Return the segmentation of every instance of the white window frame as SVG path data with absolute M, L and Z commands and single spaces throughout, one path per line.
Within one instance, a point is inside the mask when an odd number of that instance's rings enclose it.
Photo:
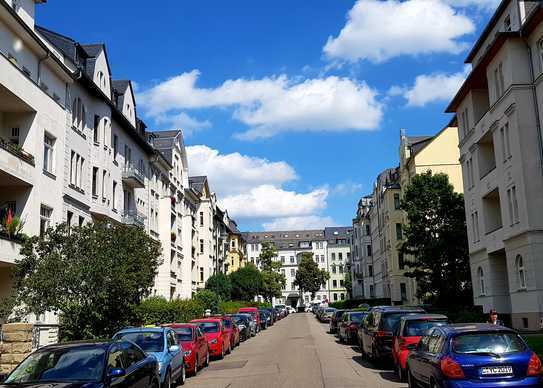
M 486 286 L 485 282 L 484 271 L 482 267 L 480 265 L 477 270 L 477 277 L 479 285 L 479 295 L 482 296 L 486 296 Z
M 526 273 L 524 265 L 524 261 L 522 255 L 517 255 L 515 261 L 515 265 L 517 273 L 517 276 L 519 284 L 519 289 L 524 290 L 527 288 L 526 283 Z
M 56 138 L 47 132 L 44 132 L 43 143 L 44 147 L 43 166 L 43 170 L 49 173 L 54 174 L 55 168 L 55 148 Z

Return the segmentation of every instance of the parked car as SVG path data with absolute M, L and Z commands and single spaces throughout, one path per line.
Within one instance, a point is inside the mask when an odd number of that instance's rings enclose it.
M 272 308 L 265 308 L 265 310 L 269 312 L 271 317 L 271 325 L 272 327 L 277 320 L 277 317 L 276 310 Z
M 241 313 L 248 313 L 252 315 L 254 320 L 255 320 L 257 331 L 258 333 L 260 330 L 261 323 L 260 314 L 257 307 L 245 307 L 244 308 L 240 308 L 238 312 Z
M 296 313 L 296 309 L 295 308 L 291 306 L 287 306 L 287 308 L 288 314 L 295 313 Z
M 172 387 L 177 382 L 184 384 L 186 376 L 185 362 L 183 352 L 177 342 L 175 333 L 171 328 L 159 327 L 143 327 L 139 328 L 128 328 L 121 330 L 114 335 L 113 339 L 117 341 L 129 341 L 134 343 L 140 347 L 145 353 L 154 355 L 158 361 L 160 376 L 160 387 Z
M 110 387 L 135 388 L 146 387 L 159 388 L 160 378 L 158 371 L 158 362 L 155 356 L 146 353 L 134 343 L 126 341 L 106 341 L 102 342 L 88 342 L 66 343 L 51 345 L 38 349 L 27 357 L 11 372 L 0 386 L 5 388 L 17 386 L 31 388 L 38 388 L 59 386 L 76 388 L 81 387 Z
M 380 306 L 371 308 L 358 331 L 358 338 L 362 356 L 369 358 L 375 362 L 388 361 L 392 361 L 392 344 L 393 334 L 396 329 L 401 317 L 411 314 L 420 313 L 425 313 L 424 309 L 416 308 L 412 308 L 408 309 L 388 306 Z
M 271 315 L 267 310 L 263 309 L 259 309 L 259 311 L 261 319 L 261 329 L 267 329 L 270 325 L 271 327 Z
M 253 335 L 252 330 L 250 319 L 250 315 L 246 314 L 232 314 L 228 316 L 230 316 L 237 326 L 239 330 L 239 335 L 240 341 L 245 341 Z
M 357 335 L 358 329 L 363 320 L 368 314 L 367 312 L 355 311 L 347 311 L 342 314 L 341 320 L 338 325 L 338 335 L 340 342 L 355 343 L 357 342 Z
M 334 315 L 330 318 L 329 327 L 329 333 L 333 334 L 337 333 L 338 323 L 341 318 L 341 317 L 346 310 L 344 309 L 340 309 L 335 311 Z
M 235 322 L 233 321 L 231 317 L 227 316 L 220 317 L 223 321 L 224 329 L 228 332 L 230 340 L 230 348 L 233 349 L 240 344 L 240 334 L 239 329 Z
M 411 345 L 417 345 L 422 337 L 431 329 L 436 326 L 442 326 L 448 324 L 448 319 L 445 315 L 431 314 L 414 314 L 402 317 L 393 337 L 392 354 L 393 359 L 398 376 L 402 382 L 406 379 L 406 370 L 407 358 L 410 352 L 408 348 Z
M 249 323 L 251 330 L 251 336 L 255 336 L 257 334 L 258 330 L 257 324 L 255 319 L 254 316 L 248 313 L 239 313 L 235 315 L 245 316 L 249 321 Z
M 207 340 L 210 353 L 211 356 L 220 358 L 221 359 L 231 351 L 230 342 L 230 336 L 223 326 L 223 322 L 221 318 L 206 318 L 202 319 L 195 319 L 190 322 L 198 325 L 204 334 Z
M 407 366 L 407 375 L 410 388 L 422 385 L 433 387 L 452 387 L 456 388 L 471 387 L 542 387 L 541 362 L 537 355 L 530 349 L 519 335 L 513 330 L 500 326 L 485 324 L 456 324 L 447 326 L 435 327 L 425 336 L 421 339 L 418 345 L 410 345 L 412 351 L 408 357 Z
M 319 316 L 319 320 L 324 323 L 326 323 L 330 322 L 331 317 L 332 317 L 337 310 L 337 309 L 329 307 L 325 308 L 324 308 Z
M 209 348 L 206 337 L 198 325 L 186 323 L 180 324 L 173 324 L 163 325 L 172 328 L 175 332 L 176 338 L 178 343 L 183 349 L 187 372 L 192 375 L 196 375 L 201 368 L 209 366 L 209 360 L 210 356 L 209 352 Z

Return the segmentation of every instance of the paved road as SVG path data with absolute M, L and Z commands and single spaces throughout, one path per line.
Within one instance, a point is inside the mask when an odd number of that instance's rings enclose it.
M 362 360 L 356 347 L 339 344 L 333 335 L 327 334 L 327 325 L 320 324 L 310 312 L 290 315 L 259 335 L 245 342 L 223 360 L 213 361 L 210 366 L 187 380 L 186 387 L 267 387 L 326 388 L 356 387 L 379 388 L 403 388 L 407 385 L 399 383 L 393 371 L 376 369 L 370 364 Z

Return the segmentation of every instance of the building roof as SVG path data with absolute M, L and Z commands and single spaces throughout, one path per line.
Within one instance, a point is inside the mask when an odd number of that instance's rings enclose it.
M 350 240 L 352 236 L 353 227 L 326 227 L 324 230 L 324 234 L 327 241 L 328 241 L 328 245 L 350 245 Z
M 196 191 L 196 192 L 201 194 L 203 191 L 207 180 L 207 176 L 191 176 L 193 177 L 189 177 L 189 183 L 190 187 Z
M 389 168 L 385 170 L 379 174 L 376 180 L 376 185 L 386 188 L 395 189 L 400 189 L 400 181 L 399 166 L 394 168 Z
M 173 161 L 173 152 L 172 150 L 176 142 L 180 142 L 182 147 L 182 130 L 170 130 L 168 131 L 156 131 L 150 132 L 151 141 L 154 147 L 161 152 L 170 163 Z
M 113 89 L 120 95 L 124 94 L 130 83 L 130 81 L 128 80 L 111 80 L 111 84 Z
M 415 136 L 413 137 L 407 137 L 407 143 L 410 148 L 411 152 L 412 157 L 413 156 L 417 154 L 429 144 L 434 138 L 434 136 Z

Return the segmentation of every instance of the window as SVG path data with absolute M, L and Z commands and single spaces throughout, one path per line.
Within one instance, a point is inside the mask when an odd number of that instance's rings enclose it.
M 394 207 L 396 210 L 400 209 L 400 194 L 394 194 Z
M 106 189 L 107 171 L 105 170 L 103 170 L 102 177 L 102 182 L 101 191 L 102 199 L 105 200 L 106 198 Z
M 402 232 L 402 224 L 400 223 L 396 223 L 396 239 L 398 240 L 402 240 L 403 237 Z
M 79 227 L 82 227 L 84 224 L 84 218 L 83 216 L 79 216 L 79 222 L 78 220 Z
M 116 161 L 117 156 L 118 152 L 118 137 L 115 133 L 113 136 L 113 142 L 112 146 L 113 150 L 113 159 Z
M 55 139 L 51 136 L 45 132 L 44 137 L 44 162 L 43 169 L 50 173 L 54 173 L 54 149 Z
M 338 268 L 340 274 L 343 274 L 343 267 L 344 269 L 343 265 L 339 265 Z
M 200 267 L 200 282 L 203 282 L 204 280 L 204 268 L 202 267 Z
M 100 116 L 94 114 L 93 136 L 93 140 L 95 144 L 99 144 L 99 140 L 100 136 L 99 132 L 100 124 Z
M 473 242 L 476 243 L 480 241 L 480 237 L 479 222 L 478 212 L 477 211 L 472 213 L 471 217 L 472 223 L 472 228 Z
M 370 265 L 368 267 L 368 275 L 369 277 L 373 277 L 373 267 L 374 266 Z
M 85 129 L 86 123 L 86 113 L 84 105 L 79 97 L 78 97 L 73 100 L 72 107 L 72 128 L 82 131 Z
M 295 290 L 296 288 L 295 284 L 293 281 L 291 284 L 291 290 Z
M 343 300 L 345 299 L 345 294 L 343 293 L 340 294 L 340 299 Z
M 285 269 L 281 269 L 281 273 L 284 277 L 286 274 L 286 273 Z
M 99 196 L 97 191 L 98 189 L 97 187 L 98 183 L 97 178 L 98 180 L 98 167 L 93 167 L 92 180 L 92 195 L 95 197 Z
M 403 270 L 405 266 L 404 253 L 400 251 L 399 253 L 398 251 L 398 259 L 399 269 L 402 270 Z
M 295 270 L 293 267 L 290 271 L 290 275 L 293 276 L 295 276 Z
M 338 259 L 340 262 L 341 260 L 342 262 L 343 256 L 342 252 L 339 252 L 338 255 Z
M 479 285 L 479 295 L 482 296 L 486 295 L 486 289 L 485 284 L 484 273 L 482 267 L 478 267 L 477 273 Z
M 367 245 L 367 256 L 372 256 L 372 245 Z
M 402 302 L 403 302 L 407 301 L 407 291 L 406 284 L 404 283 L 400 283 L 400 294 Z
M 338 300 L 338 295 L 339 294 L 335 293 L 333 295 L 333 300 L 336 301 Z
M 520 222 L 519 217 L 519 212 L 517 196 L 516 190 L 516 186 L 512 186 L 511 188 L 507 190 L 508 203 L 509 211 L 510 225 L 512 226 Z
M 335 264 L 333 265 L 332 266 L 332 273 L 335 273 L 333 274 L 337 273 L 337 270 Z
M 504 19 L 504 31 L 506 32 L 510 32 L 512 30 L 511 25 L 511 19 L 509 15 Z
M 52 209 L 44 205 L 41 205 L 40 212 L 40 236 L 43 236 L 47 230 L 49 228 L 51 223 Z
M 321 260 L 321 263 L 324 263 L 325 261 L 325 256 L 323 255 L 320 256 Z
M 112 206 L 113 210 L 116 210 L 117 196 L 116 194 L 117 190 L 117 182 L 115 181 L 113 181 L 112 188 Z
M 467 160 L 466 164 L 467 170 L 467 177 L 468 189 L 469 189 L 473 188 L 475 184 L 474 181 L 474 175 L 473 160 L 471 157 Z
M 200 226 L 203 227 L 204 225 L 204 213 L 202 212 L 199 213 L 199 218 Z
M 73 217 L 73 212 L 69 211 L 67 211 L 67 220 L 66 222 L 68 227 L 72 227 Z
M 204 253 L 204 240 L 202 239 L 200 239 L 200 253 Z
M 505 92 L 504 88 L 503 63 L 499 63 L 498 67 L 494 70 L 494 79 L 496 94 L 496 100 L 500 98 L 503 94 Z
M 332 283 L 334 288 L 337 288 L 337 280 L 333 280 L 333 282 Z
M 285 262 L 285 258 L 286 257 L 282 256 L 280 258 L 282 264 L 286 263 Z
M 368 224 L 366 224 L 365 227 L 366 236 L 369 236 L 371 234 L 370 225 Z
M 335 261 L 336 258 L 335 253 L 331 253 L 331 260 L 334 261 Z
M 519 288 L 522 289 L 526 289 L 526 279 L 525 270 L 523 262 L 523 258 L 521 255 L 517 255 L 515 263 L 517 273 Z
M 370 285 L 369 287 L 370 293 L 370 297 L 373 298 L 375 297 L 375 294 L 374 285 Z
M 295 263 L 295 259 L 294 256 L 290 256 L 290 261 L 291 265 L 293 263 Z
M 504 94 L 505 92 L 505 88 L 503 70 L 503 65 L 501 62 L 498 67 L 499 80 L 500 86 L 501 94 Z

